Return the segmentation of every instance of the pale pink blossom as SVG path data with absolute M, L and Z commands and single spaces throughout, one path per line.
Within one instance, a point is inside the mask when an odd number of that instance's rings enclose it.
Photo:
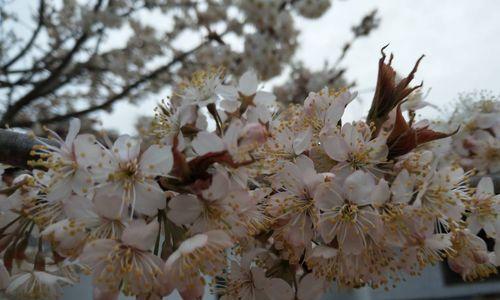
M 468 228 L 470 229 L 473 234 L 477 234 L 483 228 L 488 236 L 493 238 L 497 236 L 497 231 L 500 231 L 500 195 L 494 195 L 494 185 L 492 179 L 489 177 L 482 177 L 478 184 L 474 195 L 472 196 L 469 208 L 470 212 L 467 217 Z
M 384 181 L 379 182 L 377 186 L 372 176 L 362 171 L 356 171 L 347 177 L 343 183 L 327 182 L 319 186 L 314 196 L 317 207 L 322 211 L 319 223 L 321 235 L 326 243 L 330 243 L 335 237 L 339 245 L 339 248 L 346 253 L 358 254 L 368 247 L 369 240 L 379 241 L 381 222 L 379 213 L 371 207 L 378 198 L 386 198 L 390 195 L 388 189 L 384 189 Z
M 121 284 L 125 291 L 134 295 L 138 295 L 152 291 L 157 276 L 162 273 L 162 260 L 157 256 L 148 251 L 152 248 L 159 230 L 159 225 L 157 221 L 153 221 L 147 224 L 142 220 L 138 220 L 131 223 L 124 231 L 120 240 L 106 239 L 101 239 L 95 240 L 87 244 L 79 258 L 81 262 L 89 266 L 92 270 L 93 284 L 105 291 L 114 291 L 118 290 Z
M 122 195 L 122 206 L 118 213 L 121 214 L 130 204 L 132 213 L 135 211 L 151 216 L 156 214 L 158 209 L 162 209 L 166 207 L 166 201 L 164 193 L 159 186 L 155 179 L 156 176 L 168 176 L 173 164 L 172 152 L 169 146 L 153 145 L 142 153 L 140 151 L 140 140 L 135 139 L 127 135 L 123 135 L 116 140 L 111 150 L 106 152 L 104 159 L 100 164 L 97 171 L 100 175 L 103 181 L 98 187 L 104 187 Z
M 380 176 L 382 169 L 377 165 L 386 163 L 387 160 L 388 150 L 386 143 L 387 136 L 383 133 L 373 139 L 371 137 L 372 132 L 367 124 L 363 122 L 345 123 L 340 131 L 337 130 L 333 132 L 321 135 L 321 143 L 323 148 L 327 155 L 338 163 L 332 168 L 331 172 L 345 177 L 357 170 L 362 170 L 376 176 Z

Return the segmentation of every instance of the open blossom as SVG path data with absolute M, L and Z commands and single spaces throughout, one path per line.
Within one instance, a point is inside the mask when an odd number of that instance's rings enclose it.
M 106 239 L 119 238 L 125 226 L 125 213 L 117 214 L 120 208 L 122 202 L 121 195 L 111 194 L 100 192 L 92 200 L 82 196 L 74 195 L 64 201 L 63 208 L 65 215 L 69 218 L 63 219 L 50 225 L 41 232 L 42 236 L 51 242 L 55 250 L 59 255 L 72 257 L 80 253 L 83 247 L 88 240 L 97 239 Z
M 248 253 L 242 258 L 240 263 L 232 261 L 230 268 L 230 272 L 226 279 L 225 285 L 221 290 L 222 295 L 222 300 L 238 299 L 245 300 L 256 300 L 260 299 L 267 300 L 289 300 L 293 299 L 293 290 L 285 280 L 278 278 L 272 278 L 266 277 L 265 270 L 262 268 L 252 264 L 252 260 L 248 255 L 252 256 L 253 252 Z
M 478 184 L 475 193 L 471 198 L 468 217 L 467 219 L 468 227 L 473 234 L 477 234 L 483 228 L 488 236 L 495 238 L 500 231 L 500 195 L 495 195 L 493 182 L 490 177 L 483 177 Z
M 273 105 L 276 98 L 272 93 L 258 90 L 258 83 L 257 74 L 252 69 L 243 74 L 239 80 L 237 87 L 229 85 L 219 85 L 215 91 L 224 99 L 220 102 L 222 107 L 226 112 L 232 113 L 239 109 L 244 111 L 251 106 L 255 107 L 258 106 L 269 106 Z
M 483 278 L 495 273 L 496 273 L 496 268 L 491 256 L 488 252 L 485 241 L 471 232 L 467 230 L 465 231 L 459 231 L 453 234 L 451 241 L 452 241 L 454 248 L 458 253 L 448 259 L 448 264 L 452 270 L 460 274 L 464 280 L 473 280 L 479 278 Z
M 100 148 L 96 143 L 95 137 L 89 134 L 78 135 L 80 127 L 80 121 L 77 119 L 72 119 L 69 126 L 68 133 L 64 141 L 55 132 L 49 131 L 57 144 L 57 147 L 42 141 L 42 145 L 36 148 L 36 152 L 42 157 L 49 156 L 45 163 L 53 173 L 48 189 L 47 200 L 52 201 L 64 199 L 71 195 L 72 192 L 83 195 L 89 192 L 93 187 L 94 181 L 88 169 L 91 164 L 95 163 L 100 152 Z
M 238 218 L 239 209 L 246 206 L 246 203 L 250 201 L 250 194 L 239 186 L 231 181 L 226 172 L 219 171 L 213 175 L 211 185 L 206 189 L 202 190 L 200 195 L 182 194 L 176 196 L 170 200 L 168 205 L 170 209 L 167 215 L 174 223 L 181 225 L 187 225 L 192 233 L 200 233 L 207 230 L 222 229 L 232 232 L 237 232 L 240 226 Z
M 178 94 L 183 104 L 194 104 L 200 106 L 205 106 L 209 104 L 217 102 L 217 97 L 216 90 L 218 86 L 222 83 L 223 76 L 221 69 L 213 69 L 208 71 L 198 71 L 193 74 L 191 80 L 186 82 L 181 83 L 180 88 Z
M 326 243 L 330 243 L 335 237 L 340 249 L 347 253 L 358 254 L 368 246 L 368 240 L 372 240 L 376 241 L 379 239 L 381 223 L 380 217 L 377 211 L 373 209 L 371 205 L 375 202 L 375 197 L 384 197 L 383 192 L 375 192 L 378 188 L 373 178 L 368 174 L 362 171 L 356 171 L 345 179 L 341 186 L 334 182 L 327 182 L 319 186 L 314 196 L 316 204 L 322 212 L 319 223 L 321 235 Z
M 104 159 L 97 167 L 99 172 L 103 178 L 104 182 L 100 184 L 100 187 L 110 188 L 113 191 L 122 195 L 122 206 L 116 215 L 120 215 L 127 206 L 131 205 L 132 214 L 135 211 L 151 216 L 157 213 L 157 210 L 165 208 L 166 203 L 164 194 L 155 180 L 155 176 L 167 176 L 171 169 L 173 164 L 173 160 L 171 150 L 169 146 L 152 145 L 142 153 L 140 151 L 140 141 L 127 135 L 122 135 L 116 140 L 111 150 L 106 152 Z
M 142 220 L 138 220 L 131 223 L 124 231 L 120 240 L 108 239 L 101 239 L 95 240 L 86 245 L 80 257 L 80 261 L 90 267 L 92 271 L 93 283 L 97 286 L 106 291 L 115 291 L 119 289 L 121 283 L 125 292 L 129 294 L 138 295 L 153 291 L 155 279 L 162 271 L 162 261 L 159 257 L 152 254 L 149 250 L 153 247 L 159 228 L 158 222 L 154 221 L 147 224 Z
M 269 200 L 267 209 L 269 213 L 276 221 L 278 227 L 276 233 L 293 246 L 301 248 L 307 247 L 314 234 L 313 230 L 317 222 L 318 214 L 318 210 L 313 199 L 318 185 L 322 183 L 328 175 L 316 173 L 312 160 L 303 155 L 298 157 L 294 163 L 288 162 L 284 163 L 282 171 L 276 175 L 275 181 L 276 189 L 284 188 L 283 190 L 271 196 Z
M 183 241 L 175 252 L 170 255 L 165 264 L 164 269 L 165 276 L 164 277 L 165 283 L 175 286 L 179 293 L 188 299 L 200 297 L 203 292 L 204 281 L 202 275 L 203 274 L 214 276 L 226 265 L 224 251 L 233 245 L 231 238 L 223 230 L 215 230 L 195 235 Z
M 227 151 L 236 162 L 248 160 L 248 153 L 264 143 L 267 137 L 267 131 L 263 125 L 256 123 L 252 123 L 244 125 L 240 120 L 235 120 L 228 127 L 222 138 L 211 132 L 199 132 L 192 142 L 193 150 L 200 156 L 211 152 L 215 153 L 225 151 Z
M 439 218 L 443 221 L 449 217 L 458 220 L 464 211 L 465 207 L 463 201 L 470 199 L 467 190 L 466 182 L 468 175 L 459 167 L 448 166 L 437 170 L 431 170 L 427 175 L 422 185 L 419 189 L 416 199 L 415 204 L 430 214 Z
M 13 276 L 12 277 L 9 285 L 6 290 L 6 293 L 19 299 L 57 299 L 61 296 L 62 292 L 61 286 L 64 284 L 72 284 L 72 281 L 64 277 L 59 276 L 43 271 L 38 271 L 23 271 Z
M 386 143 L 386 137 L 383 133 L 373 139 L 371 138 L 372 132 L 367 124 L 363 122 L 357 123 L 347 123 L 343 125 L 341 130 L 329 134 L 327 133 L 321 136 L 321 140 L 322 146 L 327 155 L 337 163 L 332 169 L 333 172 L 344 177 L 357 170 L 362 170 L 378 177 L 382 171 L 378 165 L 387 162 L 388 149 Z
M 327 88 L 322 89 L 319 93 L 311 92 L 305 100 L 304 103 L 304 108 L 305 122 L 309 124 L 313 128 L 316 133 L 329 130 L 336 127 L 344 114 L 345 108 L 357 95 L 356 93 L 351 93 L 347 91 L 341 91 L 336 93 L 331 91 Z

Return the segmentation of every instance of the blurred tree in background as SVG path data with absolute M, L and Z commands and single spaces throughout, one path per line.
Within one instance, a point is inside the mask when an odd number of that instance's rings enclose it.
M 290 79 L 275 90 L 281 102 L 294 102 L 305 98 L 306 91 L 317 90 L 325 86 L 349 86 L 342 76 L 344 71 L 339 68 L 339 63 L 357 38 L 367 35 L 380 24 L 375 12 L 368 13 L 358 25 L 352 27 L 353 39 L 346 42 L 337 61 L 319 71 L 311 71 L 294 59 L 299 31 L 295 24 L 296 17 L 319 18 L 331 7 L 331 0 L 210 0 L 204 1 L 182 0 L 100 0 L 78 1 L 74 0 L 52 1 L 45 0 L 33 1 L 36 6 L 31 24 L 18 13 L 19 1 L 2 1 L 0 7 L 0 127 L 17 127 L 32 128 L 37 132 L 42 124 L 57 129 L 71 117 L 79 117 L 87 131 L 93 126 L 92 113 L 102 110 L 111 111 L 114 104 L 120 100 L 135 103 L 150 96 L 161 95 L 162 91 L 176 84 L 193 71 L 221 65 L 230 73 L 238 75 L 248 68 L 254 68 L 264 82 L 288 71 Z

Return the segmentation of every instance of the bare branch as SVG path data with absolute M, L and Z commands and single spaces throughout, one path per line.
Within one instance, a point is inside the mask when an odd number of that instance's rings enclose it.
M 36 157 L 33 157 L 30 153 L 34 145 L 41 144 L 34 136 L 20 133 L 16 132 L 10 130 L 0 129 L 0 163 L 16 167 L 24 168 L 25 169 L 30 168 L 27 163 L 29 160 L 36 159 Z M 46 139 L 42 139 L 45 143 L 53 144 L 53 141 Z
M 172 66 L 181 61 L 191 54 L 195 52 L 210 42 L 210 40 L 206 40 L 196 47 L 186 52 L 181 53 L 175 57 L 168 63 L 158 68 L 153 71 L 130 84 L 122 88 L 121 92 L 113 95 L 101 104 L 87 108 L 87 109 L 56 116 L 46 119 L 35 121 L 21 121 L 10 124 L 13 127 L 29 127 L 36 123 L 47 124 L 63 121 L 73 117 L 79 117 L 108 107 L 115 102 L 124 98 L 132 91 L 138 88 L 146 82 L 157 77 L 161 74 L 169 70 Z
M 36 28 L 33 32 L 30 38 L 24 48 L 22 48 L 20 52 L 9 61 L 3 66 L 1 67 L 2 71 L 2 72 L 6 73 L 8 68 L 25 55 L 31 47 L 38 36 L 44 23 L 44 22 L 45 0 L 40 0 L 39 10 L 38 23 Z

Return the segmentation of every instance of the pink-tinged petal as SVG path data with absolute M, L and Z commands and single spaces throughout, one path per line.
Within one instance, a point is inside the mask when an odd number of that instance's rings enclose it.
M 73 142 L 79 131 L 81 126 L 81 124 L 80 120 L 76 118 L 72 118 L 70 121 L 70 123 L 68 131 L 65 142 L 67 144 L 66 145 L 70 146 Z
M 176 113 L 177 115 L 178 124 L 179 128 L 184 126 L 184 125 L 193 123 L 196 121 L 197 113 L 197 107 L 194 105 L 184 105 L 180 107 Z
M 275 102 L 276 98 L 276 97 L 273 93 L 264 91 L 258 91 L 255 96 L 254 99 L 254 103 L 257 105 L 271 105 Z
M 170 146 L 152 145 L 141 155 L 141 158 L 139 163 L 139 167 L 143 173 L 148 175 L 155 176 L 165 176 L 169 173 L 172 168 L 173 164 L 173 158 L 171 148 Z
M 477 234 L 482 229 L 482 225 L 479 223 L 478 219 L 474 216 L 469 216 L 467 219 L 467 227 L 473 234 Z
M 298 134 L 297 135 L 293 141 L 293 149 L 295 154 L 298 155 L 302 154 L 303 152 L 308 150 L 310 148 L 311 144 L 312 136 L 313 132 L 311 127 L 308 127 L 307 129 L 303 131 Z
M 388 201 L 389 201 L 391 193 L 390 190 L 388 183 L 383 179 L 381 179 L 373 191 L 371 198 L 372 203 L 377 206 L 382 206 Z
M 367 148 L 370 149 L 369 155 L 371 160 L 378 161 L 382 161 L 386 160 L 389 150 L 386 144 L 387 136 L 385 135 L 379 135 L 378 137 L 368 142 L 366 145 Z
M 290 162 L 285 162 L 283 170 L 280 176 L 280 183 L 288 190 L 292 192 L 296 195 L 300 195 L 304 194 L 307 190 L 306 186 L 302 179 L 302 171 L 294 164 Z
M 265 290 L 265 294 L 267 294 L 269 298 L 269 299 L 278 300 L 293 300 L 294 298 L 294 294 L 292 289 L 289 284 L 282 279 L 278 278 L 272 278 L 267 280 Z
M 202 205 L 196 196 L 188 194 L 183 194 L 177 196 L 173 198 L 169 201 L 168 205 L 170 209 L 167 214 L 167 217 L 178 226 L 191 224 L 193 222 L 198 218 L 202 211 Z
M 91 200 L 85 197 L 77 195 L 73 195 L 63 201 L 63 208 L 65 215 L 69 218 L 81 220 L 87 220 L 94 219 L 97 217 L 93 210 L 94 210 L 94 206 Z
M 198 279 L 191 280 L 190 284 L 186 286 L 180 287 L 177 288 L 177 289 L 183 300 L 200 300 L 202 297 L 204 293 L 204 286 L 203 281 L 200 276 L 200 278 Z
M 223 140 L 214 133 L 208 132 L 203 131 L 203 132 L 198 133 L 191 143 L 194 151 L 200 156 L 211 152 L 219 152 L 225 150 L 225 146 Z
M 430 237 L 426 238 L 425 243 L 425 245 L 429 248 L 433 250 L 442 250 L 448 248 L 452 246 L 450 234 L 434 234 Z
M 335 186 L 332 182 L 328 182 L 319 185 L 316 189 L 314 196 L 314 200 L 317 207 L 324 211 L 332 209 L 332 208 L 341 206 L 344 204 L 344 200 L 338 191 L 339 187 Z
M 491 177 L 482 177 L 477 186 L 476 195 L 481 195 L 479 194 L 488 195 L 494 195 L 494 185 L 492 180 Z
M 155 219 L 148 224 L 142 219 L 139 219 L 132 222 L 127 226 L 123 232 L 121 239 L 123 243 L 130 246 L 140 250 L 146 251 L 153 247 L 159 230 L 159 222 Z
M 316 300 L 320 299 L 325 292 L 328 287 L 329 283 L 322 279 L 315 276 L 314 273 L 309 273 L 302 278 L 299 283 L 297 292 L 297 296 L 298 300 Z
M 95 136 L 88 134 L 79 134 L 75 139 L 73 144 L 74 146 L 74 154 L 78 163 L 80 167 L 85 168 L 96 164 L 99 162 L 101 154 L 103 153 L 103 149 L 97 143 Z
M 229 179 L 225 173 L 221 171 L 219 171 L 214 175 L 212 176 L 212 180 L 211 184 L 208 189 L 202 191 L 203 198 L 210 200 L 222 199 L 228 193 L 230 184 L 230 180 Z
M 79 261 L 91 267 L 92 268 L 103 261 L 118 243 L 116 240 L 108 239 L 99 239 L 90 242 L 86 244 L 81 255 L 79 257 Z
M 325 117 L 325 126 L 332 127 L 336 127 L 338 123 L 341 119 L 344 113 L 345 107 L 344 103 L 338 102 L 336 101 L 330 106 L 326 112 Z
M 346 194 L 347 199 L 358 205 L 370 204 L 370 196 L 375 186 L 374 180 L 372 176 L 362 171 L 358 170 L 352 174 L 347 177 L 344 183 L 344 190 Z
M 393 182 L 391 187 L 391 191 L 393 196 L 393 202 L 398 203 L 407 203 L 412 199 L 414 183 L 406 169 L 403 169 L 396 177 Z
M 90 173 L 87 171 L 83 169 L 77 169 L 74 174 L 71 182 L 72 190 L 77 194 L 83 196 L 87 194 L 93 189 L 94 183 L 93 179 Z
M 122 215 L 120 215 L 120 208 L 123 200 L 121 195 L 115 193 L 107 192 L 102 191 L 97 193 L 93 200 L 95 212 L 100 216 L 110 220 L 118 220 L 124 218 L 125 211 L 122 212 Z
M 158 210 L 166 208 L 166 197 L 163 191 L 157 186 L 156 182 L 151 182 L 151 184 L 146 182 L 144 183 L 136 183 L 134 187 L 135 189 L 135 203 L 129 203 L 135 205 L 134 209 L 139 212 L 145 214 L 149 216 L 155 216 Z
M 111 291 L 98 287 L 94 287 L 93 290 L 93 300 L 118 300 L 120 295 L 120 291 L 118 290 Z
M 233 113 L 234 112 L 240 107 L 241 103 L 238 101 L 222 100 L 220 103 L 221 108 L 225 111 L 229 113 Z
M 323 136 L 321 139 L 321 144 L 323 148 L 329 157 L 338 162 L 342 162 L 347 160 L 349 155 L 350 149 L 344 138 L 338 135 L 334 135 L 332 136 Z
M 72 183 L 71 176 L 61 178 L 54 181 L 54 183 L 50 186 L 49 191 L 46 197 L 46 201 L 52 202 L 62 200 L 67 198 L 71 195 L 72 191 Z
M 237 101 L 238 97 L 238 90 L 236 87 L 229 85 L 218 85 L 215 90 L 216 94 L 217 94 L 225 100 L 238 103 L 238 107 L 239 106 L 239 102 Z
M 249 96 L 255 94 L 258 86 L 258 80 L 256 72 L 253 70 L 248 70 L 243 74 L 239 80 L 238 89 L 241 93 L 247 96 Z
M 363 237 L 351 226 L 347 226 L 345 231 L 339 236 L 339 244 L 341 248 L 345 253 L 350 254 L 360 254 L 364 249 Z
M 141 143 L 139 139 L 133 138 L 128 135 L 122 135 L 116 140 L 112 148 L 112 152 L 117 156 L 119 160 L 124 162 L 129 161 L 136 159 L 139 155 L 140 151 L 140 145 Z

